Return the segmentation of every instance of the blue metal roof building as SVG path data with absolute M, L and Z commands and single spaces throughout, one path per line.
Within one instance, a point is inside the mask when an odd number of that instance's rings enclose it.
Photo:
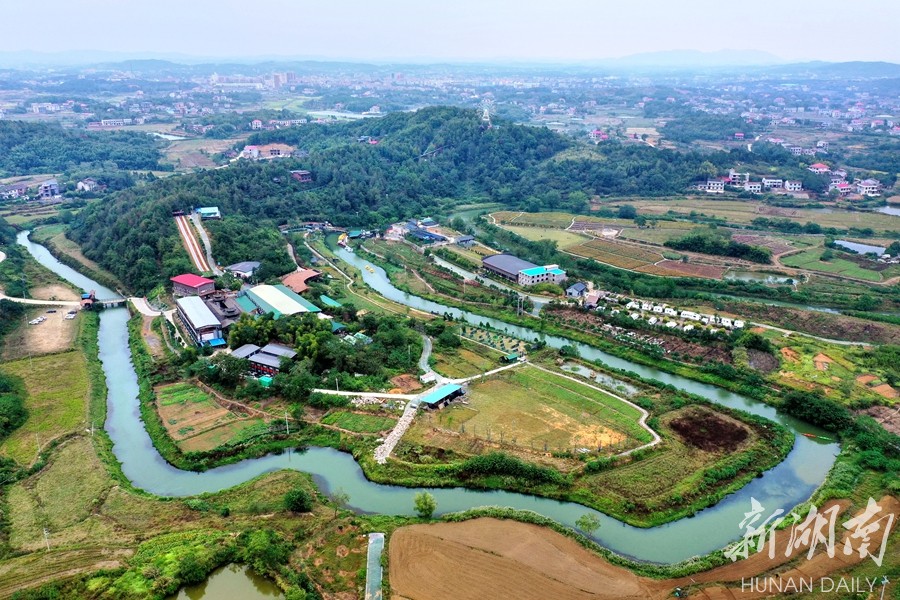
M 426 408 L 433 409 L 437 409 L 443 407 L 455 398 L 464 394 L 463 388 L 459 385 L 455 384 L 448 384 L 435 389 L 419 399 L 419 405 L 425 405 Z

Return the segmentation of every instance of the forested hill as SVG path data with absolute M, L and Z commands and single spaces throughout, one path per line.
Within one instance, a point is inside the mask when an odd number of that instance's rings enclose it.
M 37 173 L 58 172 L 86 164 L 95 165 L 112 162 L 120 169 L 161 169 L 159 162 L 162 142 L 145 133 L 118 131 L 90 132 L 62 128 L 58 123 L 29 123 L 12 120 L 1 120 L 0 125 L 0 147 L 3 151 L 0 155 L 0 176 L 5 176 Z
M 541 163 L 573 143 L 546 129 L 514 125 L 485 130 L 477 112 L 442 107 L 391 115 L 383 119 L 335 126 L 315 125 L 269 133 L 268 137 L 311 151 L 307 158 L 255 162 L 240 160 L 225 168 L 163 179 L 137 189 L 124 190 L 101 203 L 91 204 L 77 216 L 69 235 L 83 247 L 85 254 L 110 270 L 136 291 L 146 291 L 172 275 L 191 269 L 177 237 L 171 211 L 209 205 L 219 206 L 227 221 L 243 217 L 246 227 L 273 230 L 276 225 L 296 220 L 325 219 L 341 225 L 383 225 L 402 218 L 433 213 L 446 204 L 474 194 L 493 195 L 498 188 L 512 189 Z M 245 243 L 242 255 L 228 248 L 229 260 L 259 260 L 258 252 L 271 252 L 271 262 L 281 263 L 273 248 L 260 249 Z M 310 169 L 315 182 L 303 185 L 289 177 L 292 169 Z M 357 137 L 370 134 L 379 140 L 378 144 L 358 143 Z M 424 156 L 431 148 L 441 150 Z
M 340 125 L 313 125 L 262 133 L 249 140 L 256 143 L 283 142 L 310 153 L 306 157 L 255 162 L 240 160 L 225 168 L 167 178 L 140 188 L 121 191 L 102 203 L 92 204 L 77 216 L 70 235 L 83 246 L 85 254 L 105 266 L 136 291 L 145 291 L 170 276 L 189 269 L 170 211 L 215 204 L 225 216 L 227 231 L 243 231 L 242 240 L 266 239 L 261 230 L 273 231 L 276 225 L 301 220 L 328 220 L 343 226 L 382 226 L 401 219 L 445 212 L 441 209 L 475 196 L 492 199 L 513 208 L 585 210 L 590 194 L 633 194 L 656 195 L 682 192 L 692 179 L 732 166 L 736 158 L 724 153 L 702 154 L 662 151 L 640 144 L 587 146 L 543 128 L 505 123 L 486 129 L 478 112 L 446 107 L 435 107 Z M 261 260 L 275 273 L 285 266 L 283 250 L 272 241 L 262 247 L 213 239 L 220 261 Z M 313 183 L 299 183 L 289 176 L 293 168 L 312 171 Z M 378 140 L 377 144 L 356 141 L 365 135 Z

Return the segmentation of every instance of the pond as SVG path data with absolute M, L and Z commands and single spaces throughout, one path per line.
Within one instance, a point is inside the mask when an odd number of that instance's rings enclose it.
M 862 254 L 873 253 L 879 256 L 883 254 L 887 249 L 883 247 L 842 240 L 835 240 L 835 245 L 839 246 L 852 251 L 858 254 Z
M 889 205 L 878 208 L 875 212 L 886 214 L 894 216 L 900 216 L 900 206 L 894 205 Z
M 170 596 L 167 600 L 270 600 L 284 597 L 280 590 L 274 582 L 257 574 L 246 565 L 231 564 L 214 570 L 204 582 L 182 588 L 177 595 Z

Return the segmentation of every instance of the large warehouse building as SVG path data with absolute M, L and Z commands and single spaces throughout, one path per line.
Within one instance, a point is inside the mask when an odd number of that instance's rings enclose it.
M 537 265 L 508 254 L 496 254 L 482 259 L 482 264 L 483 268 L 509 280 L 514 282 L 518 282 L 520 271 L 536 267 Z
M 220 322 L 200 297 L 196 296 L 190 296 L 176 299 L 177 311 L 178 315 L 194 342 L 199 345 L 221 346 L 225 344 L 223 337 L 222 326 Z
M 320 309 L 281 284 L 275 285 L 262 284 L 247 290 L 237 297 L 237 302 L 244 312 L 261 314 L 272 313 L 276 319 L 283 315 L 290 315 L 307 312 L 320 312 Z
M 566 279 L 566 272 L 555 265 L 539 266 L 508 254 L 498 254 L 482 258 L 482 265 L 484 269 L 523 286 L 529 286 L 541 283 L 553 283 L 558 284 Z

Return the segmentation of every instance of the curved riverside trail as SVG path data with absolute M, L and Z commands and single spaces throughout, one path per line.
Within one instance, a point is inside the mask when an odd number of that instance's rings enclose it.
M 161 496 L 186 496 L 227 489 L 262 474 L 283 469 L 293 469 L 310 473 L 324 492 L 340 488 L 350 496 L 350 506 L 362 512 L 413 515 L 413 497 L 420 489 L 376 484 L 368 481 L 352 456 L 333 449 L 313 447 L 302 453 L 290 452 L 248 460 L 198 473 L 178 470 L 164 461 L 154 447 L 140 419 L 137 378 L 130 357 L 127 328 L 128 312 L 122 307 L 102 312 L 99 335 L 100 355 L 109 390 L 106 428 L 125 475 L 135 486 Z M 795 446 L 785 461 L 719 503 L 688 518 L 650 529 L 635 528 L 578 504 L 501 491 L 477 491 L 458 488 L 427 489 L 436 498 L 439 514 L 490 505 L 534 511 L 572 528 L 583 514 L 596 514 L 602 523 L 593 539 L 614 552 L 640 560 L 662 563 L 677 562 L 718 549 L 741 536 L 738 526 L 753 496 L 769 511 L 779 508 L 787 509 L 806 500 L 823 481 L 839 448 L 837 444 L 808 439 L 798 434 Z M 799 421 L 780 415 L 771 407 L 710 386 L 623 361 L 582 344 L 547 336 L 549 346 L 576 345 L 583 356 L 653 377 L 725 405 L 776 420 L 797 432 L 825 433 Z M 383 270 L 375 266 L 372 272 L 360 268 L 367 283 L 390 299 L 407 304 L 419 304 L 424 310 L 451 313 L 477 323 L 491 320 L 409 296 L 390 285 Z M 44 248 L 25 239 L 23 244 L 39 262 L 79 286 L 100 290 L 99 286 L 77 273 L 78 282 Z M 495 326 L 531 340 L 537 336 L 529 331 L 494 321 Z M 342 258 L 358 266 L 354 254 L 343 253 Z

